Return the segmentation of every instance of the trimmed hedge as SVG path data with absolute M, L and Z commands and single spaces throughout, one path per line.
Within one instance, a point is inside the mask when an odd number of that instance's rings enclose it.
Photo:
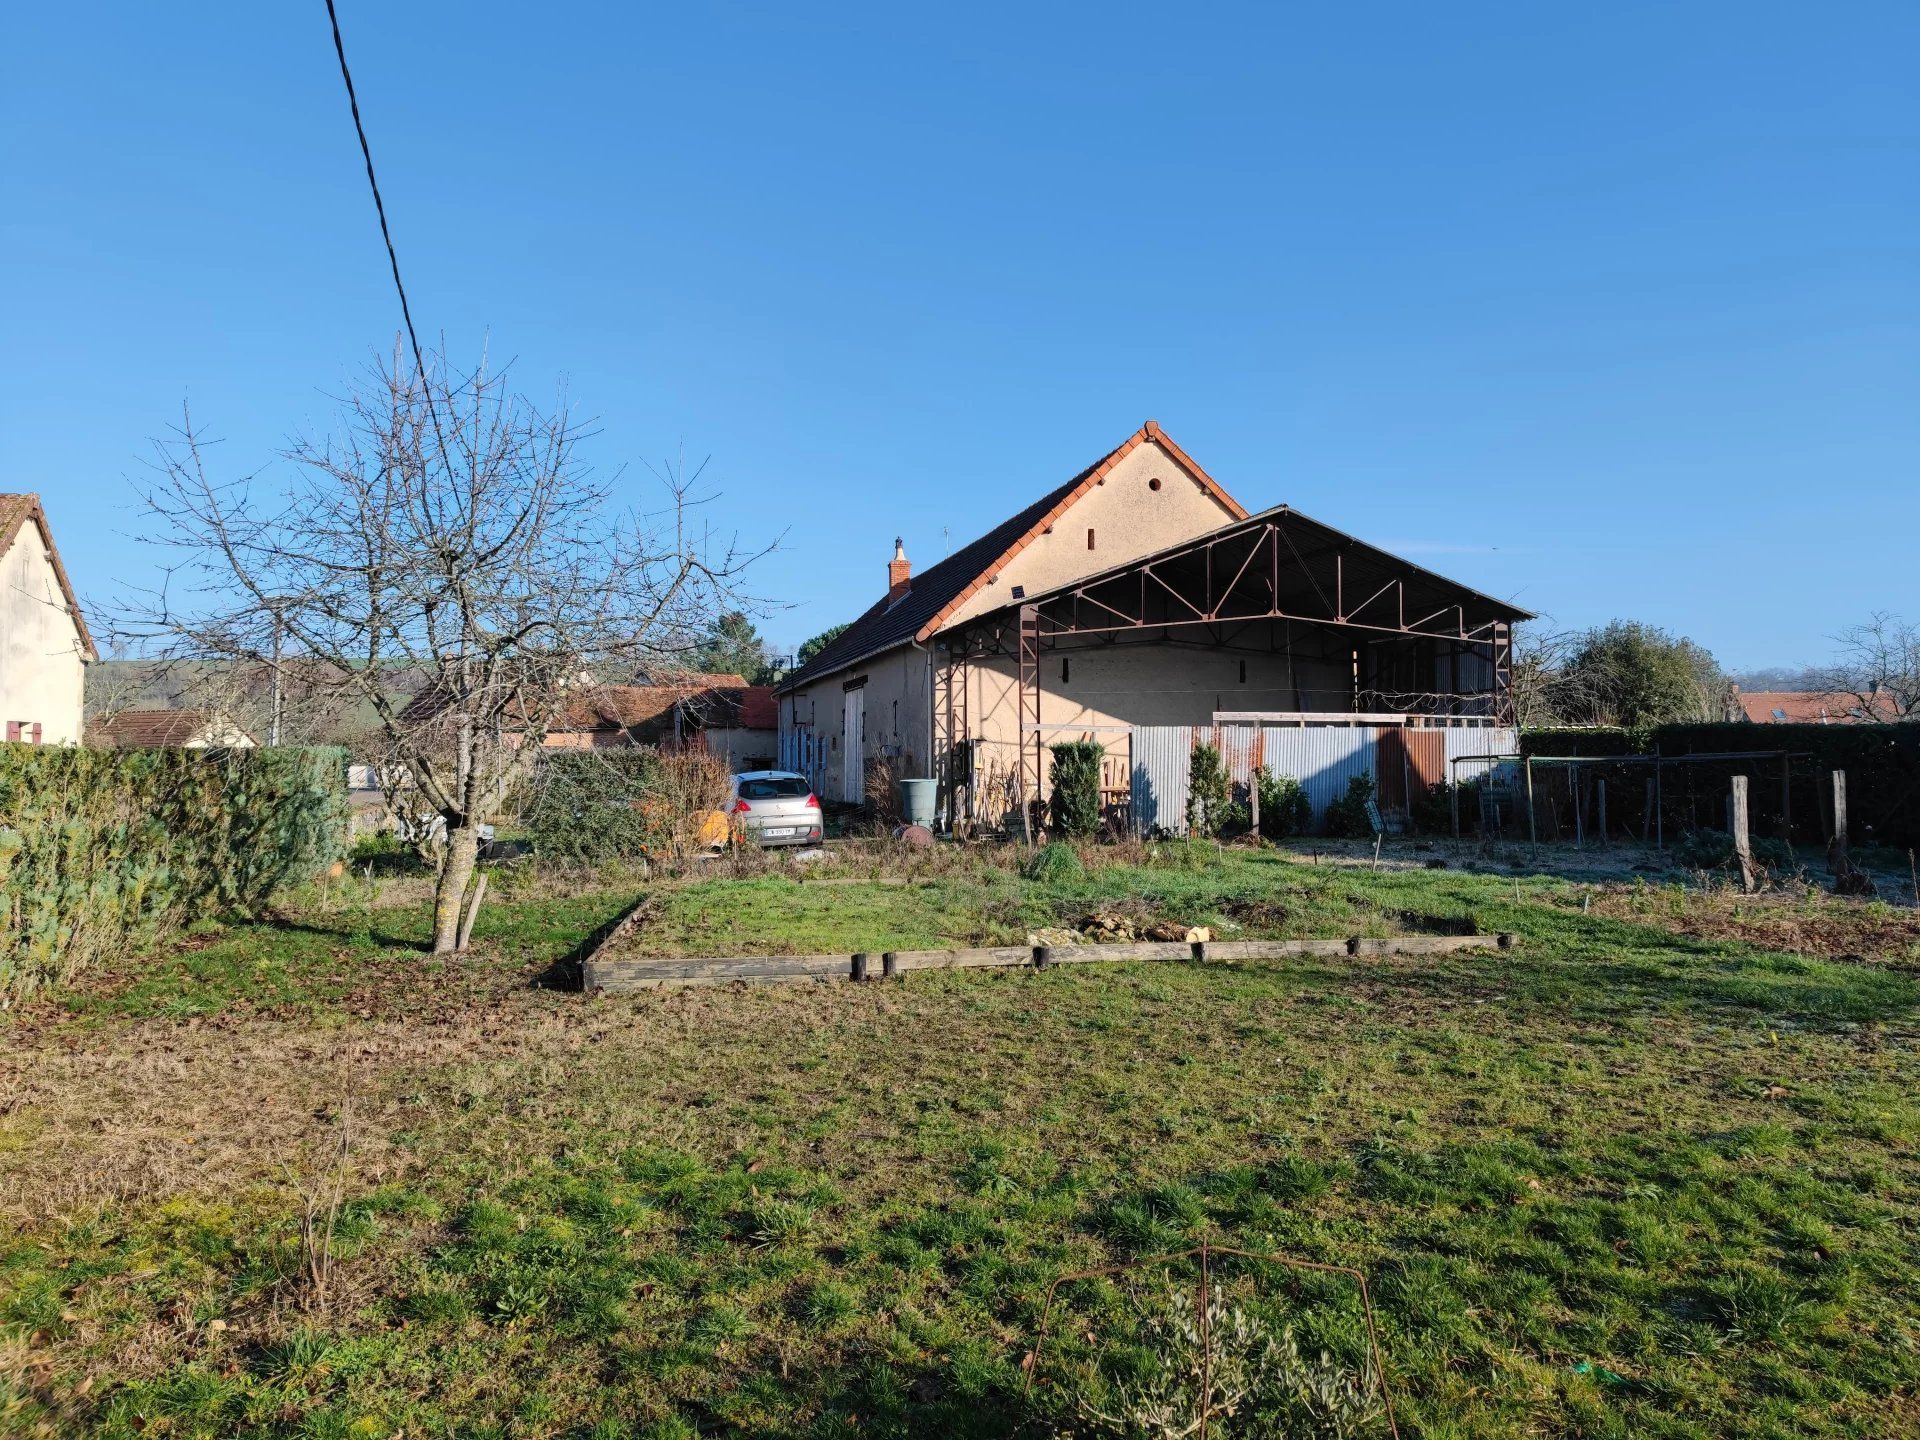
M 1790 785 L 1794 837 L 1810 841 L 1821 839 L 1825 784 L 1830 770 L 1846 770 L 1850 836 L 1855 844 L 1920 845 L 1920 723 L 1834 725 L 1726 723 L 1673 723 L 1645 729 L 1556 728 L 1524 731 L 1520 738 L 1522 755 L 1590 756 L 1719 754 L 1785 750 L 1791 754 Z M 1755 805 L 1777 810 L 1777 762 L 1761 760 L 1753 770 Z
M 108 750 L 9 744 L 0 747 L 0 899 L 8 929 L 0 950 L 0 1002 L 22 997 L 45 985 L 62 983 L 127 940 L 196 914 L 249 913 L 288 885 L 309 880 L 344 853 L 347 831 L 346 755 L 338 749 Z

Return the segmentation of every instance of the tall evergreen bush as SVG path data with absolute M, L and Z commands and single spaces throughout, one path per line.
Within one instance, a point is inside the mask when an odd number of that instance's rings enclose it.
M 0 940 L 0 1004 L 65 981 L 134 936 L 144 936 L 190 915 L 252 913 L 289 885 L 307 881 L 344 853 L 347 827 L 345 753 L 336 749 L 106 750 L 9 744 L 0 747 L 0 910 L 6 929 Z
M 1202 838 L 1213 838 L 1225 820 L 1231 796 L 1229 780 L 1219 747 L 1201 740 L 1193 746 L 1190 759 L 1190 773 L 1186 817 L 1190 834 Z
M 1105 750 L 1103 745 L 1093 739 L 1055 743 L 1050 747 L 1052 755 L 1051 827 L 1060 835 L 1075 838 L 1091 836 L 1098 830 L 1101 818 L 1100 779 Z

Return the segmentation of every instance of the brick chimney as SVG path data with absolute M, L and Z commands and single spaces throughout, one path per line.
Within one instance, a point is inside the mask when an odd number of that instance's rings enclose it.
M 897 536 L 895 553 L 888 566 L 888 596 L 890 600 L 896 600 L 908 592 L 910 588 L 911 567 L 904 551 L 903 540 Z

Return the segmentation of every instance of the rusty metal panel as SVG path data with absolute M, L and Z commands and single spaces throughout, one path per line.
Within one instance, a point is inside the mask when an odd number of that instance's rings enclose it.
M 1419 794 L 1446 780 L 1445 752 L 1445 733 L 1437 729 L 1414 728 L 1402 731 L 1405 744 L 1409 783 Z
M 1251 783 L 1261 745 L 1261 734 L 1259 725 L 1242 723 L 1222 723 L 1212 726 L 1211 740 L 1220 750 L 1232 793 L 1236 796 L 1243 795 Z M 1201 729 L 1201 738 L 1208 738 L 1206 731 Z
M 1131 794 L 1135 827 L 1142 833 L 1184 833 L 1192 746 L 1197 738 L 1218 744 L 1237 796 L 1244 794 L 1257 768 L 1298 779 L 1307 793 L 1318 825 L 1330 804 L 1343 796 L 1352 777 L 1367 776 L 1380 783 L 1379 763 L 1386 727 L 1350 724 L 1258 725 L 1248 722 L 1223 722 L 1210 726 L 1136 727 L 1133 731 Z M 1518 754 L 1518 733 L 1510 728 L 1464 726 L 1440 728 L 1394 728 L 1386 747 L 1419 783 L 1430 784 L 1449 777 L 1445 762 L 1458 755 Z

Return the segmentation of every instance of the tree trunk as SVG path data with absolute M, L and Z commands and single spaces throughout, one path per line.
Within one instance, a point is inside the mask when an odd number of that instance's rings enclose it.
M 458 952 L 463 909 L 476 868 L 478 844 L 477 828 L 470 823 L 457 828 L 449 826 L 447 833 L 447 847 L 435 894 L 435 918 L 432 950 L 434 954 L 449 954 Z

